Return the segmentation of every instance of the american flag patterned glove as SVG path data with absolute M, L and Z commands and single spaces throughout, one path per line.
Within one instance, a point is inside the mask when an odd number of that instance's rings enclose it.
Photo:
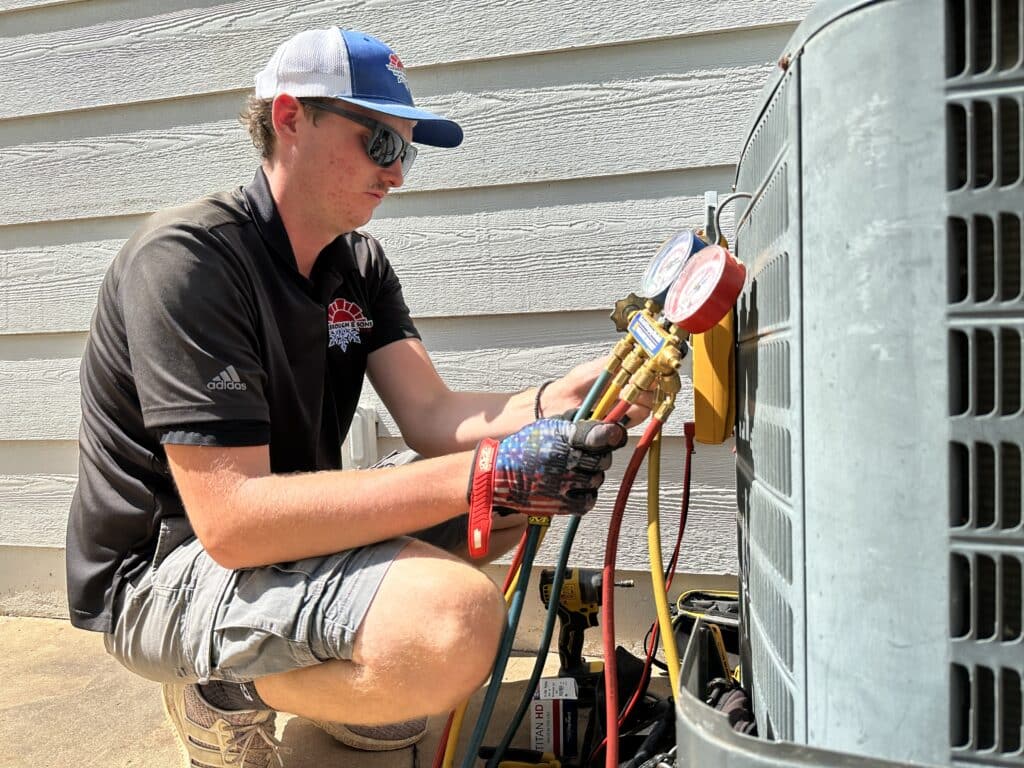
M 544 419 L 532 423 L 498 443 L 492 461 L 480 461 L 481 453 L 487 446 L 482 442 L 474 462 L 474 476 L 471 480 L 471 496 L 475 487 L 485 488 L 489 483 L 478 483 L 480 472 L 492 471 L 491 508 L 499 514 L 519 513 L 547 516 L 563 514 L 582 514 L 593 508 L 597 498 L 597 492 L 612 461 L 611 453 L 626 443 L 626 430 L 620 424 L 607 424 L 597 421 L 583 421 L 575 423 L 561 419 Z M 472 504 L 480 504 L 484 499 L 471 499 Z

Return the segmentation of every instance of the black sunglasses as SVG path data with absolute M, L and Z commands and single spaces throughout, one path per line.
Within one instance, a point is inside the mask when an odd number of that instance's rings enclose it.
M 388 167 L 400 158 L 403 176 L 408 175 L 417 154 L 417 148 L 407 141 L 395 130 L 386 124 L 356 112 L 332 104 L 301 100 L 304 105 L 332 113 L 368 128 L 372 131 L 366 145 L 366 153 L 372 161 L 382 167 Z

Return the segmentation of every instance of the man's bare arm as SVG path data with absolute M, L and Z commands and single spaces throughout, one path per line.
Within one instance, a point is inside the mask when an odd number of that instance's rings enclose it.
M 466 493 L 472 455 L 465 452 L 393 468 L 353 471 L 327 471 L 298 474 L 270 474 L 268 446 L 226 448 L 170 444 L 165 446 L 170 468 L 196 535 L 214 560 L 226 568 L 251 567 L 321 555 L 391 538 L 436 524 L 466 511 Z
M 423 456 L 436 456 L 473 449 L 480 440 L 487 437 L 499 438 L 514 432 L 535 419 L 534 410 L 537 388 L 533 387 L 517 393 L 452 392 L 439 376 L 421 342 L 414 338 L 392 343 L 370 354 L 368 362 L 368 374 L 376 391 L 394 417 L 407 444 Z M 555 416 L 579 405 L 603 367 L 603 359 L 575 367 L 568 375 L 554 381 L 544 390 L 542 409 L 544 416 Z

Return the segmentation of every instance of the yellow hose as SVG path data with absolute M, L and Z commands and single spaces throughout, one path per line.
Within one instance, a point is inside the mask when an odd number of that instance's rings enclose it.
M 521 569 L 518 567 L 510 583 L 508 589 L 504 594 L 504 598 L 507 606 L 510 604 L 512 595 L 513 595 L 518 584 Z
M 678 695 L 680 665 L 677 646 L 673 631 L 667 595 L 661 552 L 659 499 L 661 435 L 660 430 L 652 440 L 647 459 L 648 465 L 648 541 L 653 590 L 657 613 L 658 622 L 667 663 L 671 689 L 673 697 Z
M 453 768 L 459 734 L 462 724 L 469 703 L 468 700 L 456 708 L 453 720 L 445 750 L 442 768 Z
M 507 607 L 511 602 L 512 596 L 516 589 L 520 575 L 521 568 L 517 567 L 514 575 L 504 596 Z M 544 524 L 539 532 L 537 543 L 537 549 L 539 550 L 549 529 L 549 525 Z
M 604 418 L 616 402 L 622 388 L 612 383 L 602 397 L 595 408 L 590 418 L 594 420 L 600 420 Z

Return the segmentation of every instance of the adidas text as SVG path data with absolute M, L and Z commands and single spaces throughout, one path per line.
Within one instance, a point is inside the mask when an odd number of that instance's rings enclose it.
M 239 390 L 243 391 L 247 389 L 247 384 L 230 381 L 227 382 L 218 380 L 209 382 L 206 387 L 211 390 Z
M 213 391 L 220 390 L 230 390 L 243 391 L 247 390 L 247 385 L 241 381 L 233 365 L 227 367 L 207 383 L 206 388 Z

